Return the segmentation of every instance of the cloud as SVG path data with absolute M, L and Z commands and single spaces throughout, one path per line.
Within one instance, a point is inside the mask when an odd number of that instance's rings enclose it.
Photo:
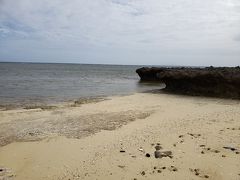
M 240 34 L 239 34 L 235 36 L 234 39 L 236 41 L 240 41 Z
M 79 54 L 80 58 L 82 51 L 75 47 L 79 47 L 90 52 L 98 54 L 99 51 L 106 52 L 105 50 L 110 49 L 115 53 L 112 57 L 118 55 L 123 57 L 123 53 L 129 54 L 129 51 L 139 51 L 155 54 L 156 58 L 152 61 L 157 63 L 161 56 L 158 52 L 165 53 L 174 53 L 187 55 L 189 51 L 202 53 L 207 52 L 217 53 L 216 49 L 227 54 L 239 51 L 239 45 L 236 37 L 240 30 L 240 21 L 239 0 L 197 0 L 193 1 L 185 0 L 171 0 L 167 1 L 163 0 L 90 0 L 41 0 L 37 1 L 27 0 L 0 0 L 0 45 L 7 42 L 9 44 L 8 48 L 13 50 L 17 43 L 20 46 L 21 42 L 28 46 L 25 51 L 31 50 L 31 44 L 37 45 L 39 50 L 39 58 L 49 46 L 56 47 L 61 50 L 76 51 L 72 54 Z M 11 55 L 4 54 L 4 58 L 9 56 L 11 59 Z M 0 58 L 3 56 L 0 49 Z M 140 59 L 142 54 L 138 52 Z M 58 58 L 57 52 L 55 57 Z

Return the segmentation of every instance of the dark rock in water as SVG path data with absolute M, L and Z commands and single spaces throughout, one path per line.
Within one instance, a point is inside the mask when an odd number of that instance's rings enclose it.
M 192 95 L 200 95 L 221 97 L 228 98 L 233 98 L 240 99 L 240 68 L 222 67 L 217 68 L 213 67 L 199 68 L 159 68 L 155 67 L 149 68 L 144 67 L 136 70 L 142 81 L 158 81 L 162 82 L 166 84 L 166 91 Z

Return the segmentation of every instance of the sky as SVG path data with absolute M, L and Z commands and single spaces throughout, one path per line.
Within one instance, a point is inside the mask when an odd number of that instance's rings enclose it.
M 22 0 L 0 0 L 0 61 L 11 62 L 47 62 L 70 63 L 111 64 L 165 65 L 200 66 L 235 66 L 240 65 L 240 0 L 122 0 Z

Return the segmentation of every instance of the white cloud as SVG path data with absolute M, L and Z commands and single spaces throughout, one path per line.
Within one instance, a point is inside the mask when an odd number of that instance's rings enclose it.
M 114 53 L 121 57 L 122 53 L 129 51 L 140 50 L 155 54 L 155 61 L 161 57 L 160 53 L 165 53 L 168 55 L 174 53 L 181 55 L 195 52 L 198 54 L 212 52 L 217 56 L 218 51 L 222 53 L 229 54 L 233 53 L 239 55 L 240 46 L 239 41 L 236 41 L 240 31 L 240 0 L 171 0 L 167 1 L 163 0 L 73 0 L 41 0 L 37 1 L 29 0 L 0 0 L 0 33 L 5 35 L 0 37 L 6 39 L 11 38 L 13 44 L 9 44 L 9 48 L 14 45 L 14 38 L 19 43 L 23 38 L 26 45 L 26 39 L 33 44 L 34 40 L 42 42 L 39 50 L 43 51 L 49 46 L 55 46 L 61 49 L 69 48 L 80 53 L 76 46 L 84 48 L 94 47 L 93 53 L 99 49 L 114 49 Z M 141 59 L 141 52 L 138 57 Z

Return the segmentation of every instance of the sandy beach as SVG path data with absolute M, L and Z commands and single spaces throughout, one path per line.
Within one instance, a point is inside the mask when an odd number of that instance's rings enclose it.
M 0 114 L 0 179 L 34 180 L 43 179 L 55 180 L 66 179 L 97 179 L 101 180 L 114 179 L 126 179 L 130 180 L 149 179 L 183 180 L 198 179 L 225 180 L 240 180 L 240 102 L 235 100 L 229 100 L 214 98 L 194 97 L 165 94 L 143 93 L 137 93 L 129 96 L 116 96 L 103 99 L 90 101 L 83 103 L 68 103 L 45 107 L 31 107 L 23 109 L 1 109 Z M 155 158 L 155 146 L 166 156 L 159 158 Z

